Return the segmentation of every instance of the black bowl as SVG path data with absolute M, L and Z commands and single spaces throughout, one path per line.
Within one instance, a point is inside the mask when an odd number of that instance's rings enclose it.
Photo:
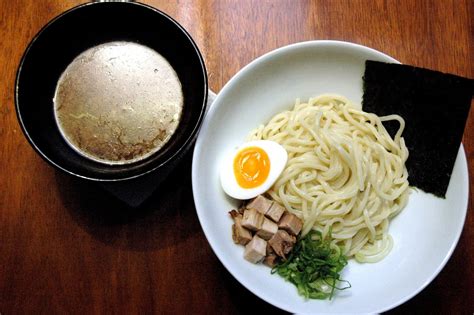
M 32 40 L 23 56 L 18 70 L 15 88 L 15 99 L 17 115 L 23 131 L 32 146 L 47 162 L 64 171 L 82 178 L 99 181 L 116 181 L 134 178 L 173 164 L 191 145 L 195 139 L 205 113 L 208 92 L 206 71 L 203 59 L 196 45 L 184 28 L 166 14 L 152 7 L 137 3 L 106 2 L 84 4 L 63 13 L 48 23 Z M 173 137 L 160 151 L 146 159 L 132 164 L 120 165 L 108 165 L 88 159 L 79 154 L 68 145 L 62 136 L 55 121 L 53 99 L 55 88 L 61 74 L 76 56 L 90 48 L 110 41 L 130 41 L 150 47 L 167 59 L 177 73 L 182 85 L 184 98 L 184 107 L 180 123 Z

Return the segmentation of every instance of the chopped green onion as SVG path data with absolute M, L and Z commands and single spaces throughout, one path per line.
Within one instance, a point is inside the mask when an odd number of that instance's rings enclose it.
M 332 244 L 329 237 L 323 239 L 320 231 L 310 231 L 305 237 L 299 238 L 287 260 L 276 265 L 272 270 L 272 274 L 277 273 L 285 279 L 291 282 L 297 287 L 298 293 L 308 299 L 330 299 L 333 297 L 335 290 L 343 290 L 351 287 L 350 282 L 340 279 L 340 272 L 347 264 L 347 259 L 343 254 L 341 249 L 336 245 Z M 345 286 L 340 286 L 342 282 Z

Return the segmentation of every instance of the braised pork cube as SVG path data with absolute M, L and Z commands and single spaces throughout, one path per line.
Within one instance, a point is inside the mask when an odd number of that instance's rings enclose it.
M 257 263 L 261 261 L 266 255 L 266 250 L 267 242 L 255 234 L 252 239 L 245 247 L 244 254 L 244 258 L 249 261 L 253 263 Z
M 269 218 L 275 222 L 279 222 L 280 219 L 285 211 L 285 208 L 275 202 L 273 202 L 273 203 L 266 213 L 265 216 Z
M 228 212 L 234 221 L 234 223 L 232 226 L 232 237 L 235 244 L 237 244 L 246 245 L 252 238 L 252 233 L 248 230 L 242 226 L 242 222 L 243 216 L 239 212 L 234 209 Z
M 269 243 L 268 241 L 267 244 L 266 251 L 267 255 L 274 254 L 274 250 L 273 249 Z
M 296 236 L 298 235 L 302 228 L 303 224 L 302 220 L 295 215 L 289 212 L 285 212 L 281 218 L 278 224 L 278 228 L 286 230 L 289 233 Z
M 270 208 L 273 202 L 273 201 L 270 200 L 266 198 L 261 195 L 259 195 L 249 202 L 246 206 L 247 209 L 254 209 L 261 213 L 261 214 L 265 215 Z
M 237 211 L 238 213 L 243 214 L 246 208 L 246 204 L 244 203 L 242 204 L 241 204 Z
M 279 259 L 279 257 L 275 254 L 269 254 L 264 258 L 263 263 L 264 264 L 272 268 L 278 263 Z
M 290 252 L 296 242 L 296 237 L 289 234 L 284 230 L 279 229 L 275 234 L 268 242 L 276 254 L 281 257 L 285 259 L 286 259 L 286 255 Z
M 278 230 L 278 225 L 270 219 L 264 218 L 264 220 L 260 230 L 256 234 L 265 240 L 269 240 Z
M 237 217 L 238 217 L 242 218 L 242 214 L 234 209 L 230 211 L 229 212 L 230 216 L 234 219 Z
M 264 216 L 256 210 L 254 209 L 246 209 L 244 212 L 242 220 L 242 226 L 252 231 L 258 231 L 262 226 L 264 220 Z
M 234 219 L 234 223 L 232 226 L 232 237 L 235 244 L 238 244 L 245 245 L 251 241 L 252 237 L 252 235 L 250 231 L 243 227 L 241 223 L 242 219 L 241 217 L 235 217 Z

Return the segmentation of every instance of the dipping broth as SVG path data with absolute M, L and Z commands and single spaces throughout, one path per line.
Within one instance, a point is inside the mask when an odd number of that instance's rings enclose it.
M 88 49 L 75 58 L 62 74 L 57 84 L 54 99 L 54 109 L 57 124 L 62 135 L 68 144 L 80 154 L 95 161 L 107 164 L 127 164 L 142 160 L 159 151 L 170 139 L 178 127 L 183 109 L 183 93 L 181 84 L 175 71 L 165 58 L 152 49 L 136 43 L 119 41 L 107 43 Z

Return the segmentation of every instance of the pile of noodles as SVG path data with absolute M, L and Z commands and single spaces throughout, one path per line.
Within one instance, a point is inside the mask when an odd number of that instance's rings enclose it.
M 275 115 L 268 123 L 257 128 L 249 135 L 248 140 L 272 140 L 282 144 L 289 154 L 287 166 L 275 184 L 267 193 L 273 199 L 281 204 L 304 221 L 302 234 L 306 235 L 311 229 L 320 230 L 324 236 L 330 234 L 336 244 L 342 247 L 345 254 L 362 262 L 377 262 L 389 253 L 394 243 L 388 232 L 389 220 L 401 211 L 408 201 L 409 190 L 408 175 L 405 163 L 408 157 L 408 151 L 401 136 L 405 123 L 399 115 L 391 115 L 382 117 L 356 109 L 352 103 L 344 97 L 336 95 L 322 95 L 303 103 L 297 100 L 293 109 Z M 400 123 L 400 127 L 393 139 L 382 125 L 382 121 L 395 120 Z

